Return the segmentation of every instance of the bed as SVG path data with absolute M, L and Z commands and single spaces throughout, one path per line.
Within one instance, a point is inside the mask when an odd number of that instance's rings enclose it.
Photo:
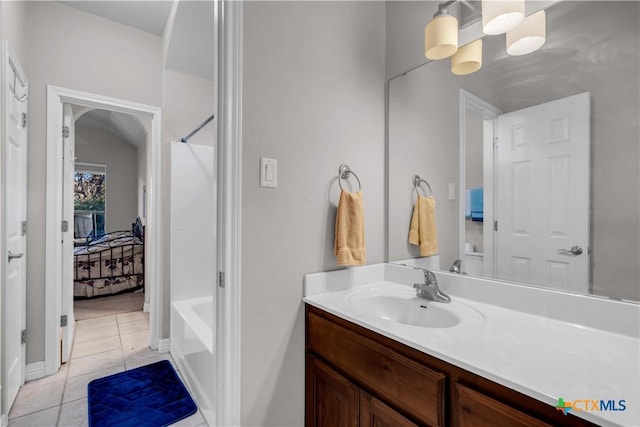
M 136 291 L 144 289 L 144 229 L 138 217 L 132 227 L 131 231 L 117 231 L 108 233 L 98 239 L 87 238 L 84 242 L 78 243 L 74 250 L 74 299 L 84 299 Z

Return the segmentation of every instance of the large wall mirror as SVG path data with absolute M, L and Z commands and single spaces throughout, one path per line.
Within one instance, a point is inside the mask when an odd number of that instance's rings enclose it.
M 478 72 L 465 76 L 452 75 L 449 60 L 432 61 L 389 81 L 389 145 L 388 149 L 389 221 L 389 262 L 420 258 L 419 249 L 407 242 L 416 192 L 412 178 L 416 174 L 429 183 L 436 205 L 439 269 L 446 270 L 459 259 L 463 273 L 626 300 L 640 301 L 640 8 L 638 2 L 587 1 L 561 1 L 547 8 L 547 41 L 540 50 L 524 56 L 507 56 L 504 36 L 484 36 L 483 66 Z

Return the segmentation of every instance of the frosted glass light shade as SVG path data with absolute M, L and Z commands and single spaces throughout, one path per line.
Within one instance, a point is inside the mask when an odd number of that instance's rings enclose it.
M 546 15 L 544 9 L 525 18 L 522 24 L 521 24 L 506 34 L 506 51 L 509 55 L 518 56 L 527 54 L 533 52 L 543 46 L 546 41 Z
M 524 0 L 482 0 L 482 14 L 483 30 L 485 34 L 494 35 L 503 34 L 519 25 L 524 20 L 525 6 Z
M 437 60 L 447 58 L 454 54 L 458 49 L 458 21 L 454 16 L 448 15 L 441 15 L 433 18 L 425 27 L 425 56 L 429 59 Z
M 482 39 L 478 39 L 458 49 L 458 51 L 451 58 L 451 72 L 456 75 L 466 75 L 475 72 L 481 68 L 482 64 Z

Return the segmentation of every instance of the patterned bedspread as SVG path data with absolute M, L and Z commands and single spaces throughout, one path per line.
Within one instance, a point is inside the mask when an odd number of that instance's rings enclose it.
M 126 232 L 119 232 L 110 234 L 86 246 L 76 247 L 74 253 L 74 296 L 87 298 L 96 296 L 120 293 L 130 289 L 141 288 L 144 283 L 144 246 L 142 240 Z

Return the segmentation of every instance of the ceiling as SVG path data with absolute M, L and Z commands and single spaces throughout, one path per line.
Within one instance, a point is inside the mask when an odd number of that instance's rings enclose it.
M 102 1 L 59 1 L 59 3 L 99 16 L 154 34 L 161 36 L 164 31 L 166 23 L 170 13 L 173 1 L 169 0 L 161 1 L 132 1 L 104 0 Z

